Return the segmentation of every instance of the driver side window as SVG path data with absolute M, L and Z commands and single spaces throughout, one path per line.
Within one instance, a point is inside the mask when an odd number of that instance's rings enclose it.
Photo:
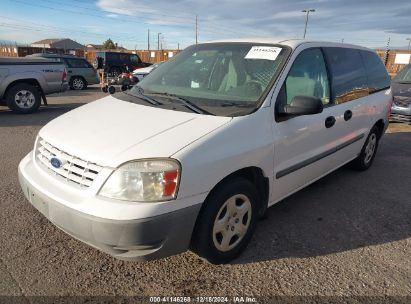
M 330 99 L 329 84 L 325 62 L 321 50 L 317 48 L 308 49 L 299 54 L 292 66 L 285 82 L 286 100 L 287 104 L 290 104 L 292 100 L 295 96 L 307 96 L 320 98 L 325 106 L 330 103 Z

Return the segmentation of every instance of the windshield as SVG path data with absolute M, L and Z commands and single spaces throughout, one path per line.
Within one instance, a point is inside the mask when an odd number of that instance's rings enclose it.
M 393 80 L 393 82 L 404 82 L 411 83 L 411 65 L 408 65 L 400 71 Z
M 252 112 L 260 106 L 265 96 L 288 56 L 289 50 L 281 46 L 275 45 L 243 43 L 212 43 L 192 46 L 186 49 L 169 61 L 162 64 L 130 91 L 131 95 L 138 96 L 142 94 L 155 96 L 155 98 L 166 98 L 171 95 L 182 98 L 202 108 L 215 115 L 228 116 L 244 115 Z M 238 109 L 227 109 L 230 107 Z

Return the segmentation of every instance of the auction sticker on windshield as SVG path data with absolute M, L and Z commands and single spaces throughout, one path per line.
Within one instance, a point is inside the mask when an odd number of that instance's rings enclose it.
M 245 57 L 245 59 L 259 59 L 272 60 L 272 61 L 276 60 L 282 49 L 282 48 L 278 47 L 262 46 L 253 46 L 250 50 Z

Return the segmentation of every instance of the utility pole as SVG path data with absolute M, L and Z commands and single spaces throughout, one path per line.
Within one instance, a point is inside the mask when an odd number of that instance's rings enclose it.
M 407 48 L 409 52 L 411 45 L 411 38 L 407 38 L 405 39 L 409 41 L 408 46 L 408 48 Z
M 148 29 L 148 33 L 147 40 L 148 38 L 147 43 L 147 50 L 150 51 L 150 29 Z
M 306 10 L 302 10 L 302 12 L 306 13 L 306 16 L 305 25 L 303 39 L 305 39 L 306 35 L 307 28 L 308 24 L 309 14 L 311 12 L 315 12 L 315 9 L 304 9 Z
M 388 62 L 389 50 L 390 41 L 390 37 L 389 36 L 387 43 L 385 55 L 384 60 L 384 65 L 386 66 Z
M 160 50 L 160 35 L 163 33 L 158 33 L 158 44 L 157 49 Z
M 196 15 L 195 24 L 195 39 L 197 45 L 198 43 L 198 15 Z

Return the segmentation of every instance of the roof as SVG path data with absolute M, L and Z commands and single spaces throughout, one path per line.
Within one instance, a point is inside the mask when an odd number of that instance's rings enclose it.
M 101 44 L 87 44 L 86 47 L 88 48 L 92 48 L 99 49 L 103 48 L 103 45 Z
M 40 46 L 47 45 L 51 47 L 51 48 L 72 49 L 84 49 L 85 47 L 84 45 L 80 44 L 75 41 L 68 38 L 53 38 L 51 39 L 46 39 L 35 42 L 32 43 L 31 46 L 42 45 Z
M 79 58 L 84 59 L 84 57 L 79 57 L 74 55 L 68 54 L 64 54 L 46 53 L 34 53 L 36 54 L 27 55 L 26 58 L 28 57 L 35 58 Z
M 18 57 L 0 57 L 0 64 L 7 64 L 20 63 L 18 64 L 27 63 L 45 63 L 49 64 L 49 63 L 53 64 L 56 62 L 47 59 L 41 58 L 36 58 Z
M 253 38 L 229 39 L 224 40 L 220 40 L 205 42 L 208 43 L 224 43 L 222 42 L 231 43 L 256 43 L 279 44 L 288 46 L 294 49 L 300 45 L 307 44 L 321 44 L 322 46 L 335 47 L 346 47 L 360 49 L 369 50 L 374 51 L 370 49 L 362 46 L 349 44 L 345 43 L 341 43 L 322 41 L 311 40 L 305 39 L 301 39 L 278 37 L 264 37 L 262 38 L 257 37 Z
M 35 42 L 31 43 L 34 44 L 50 44 L 55 43 L 66 39 L 62 38 L 52 38 L 50 39 L 45 39 Z

